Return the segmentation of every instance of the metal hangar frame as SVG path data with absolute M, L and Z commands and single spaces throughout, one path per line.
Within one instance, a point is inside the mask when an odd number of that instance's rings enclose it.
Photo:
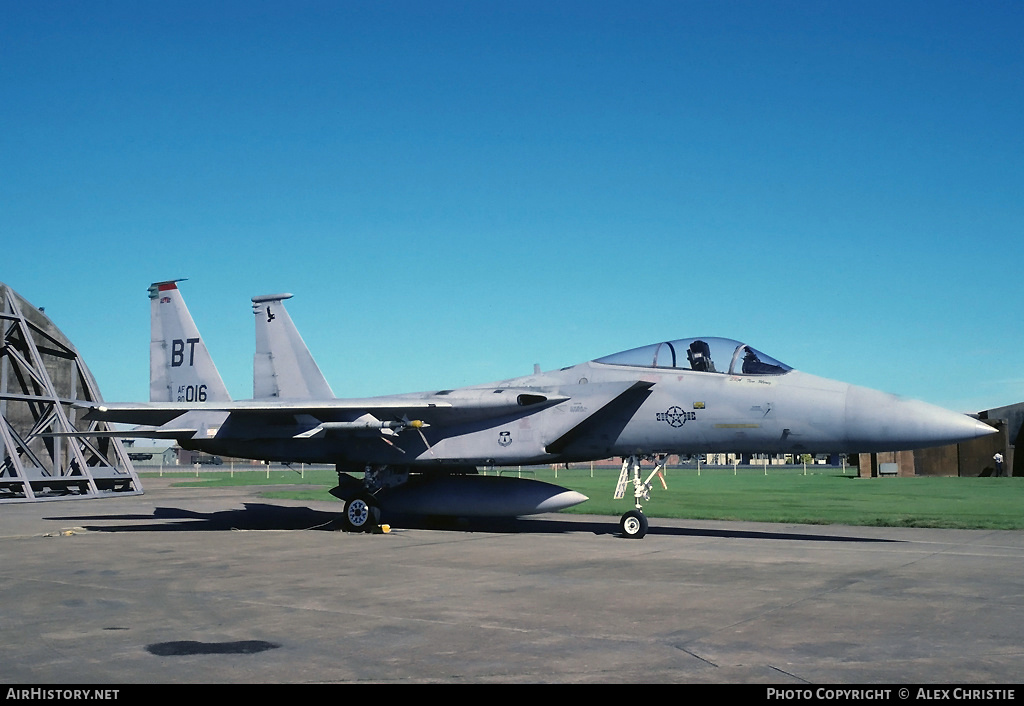
M 0 283 L 0 452 L 0 503 L 87 498 L 143 493 L 133 466 L 119 439 L 101 435 L 110 430 L 108 423 L 80 422 L 72 401 L 102 401 L 96 382 L 75 348 L 43 312 L 30 304 L 7 285 Z M 73 437 L 57 435 L 75 432 L 86 434 Z

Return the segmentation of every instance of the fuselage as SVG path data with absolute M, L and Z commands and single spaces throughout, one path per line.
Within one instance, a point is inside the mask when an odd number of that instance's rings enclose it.
M 994 431 L 971 417 L 924 403 L 797 371 L 732 340 L 714 339 L 711 348 L 701 338 L 674 342 L 670 358 L 660 344 L 558 370 L 473 387 L 376 398 L 390 403 L 437 404 L 439 409 L 423 411 L 424 428 L 383 436 L 378 429 L 361 433 L 322 433 L 316 438 L 304 438 L 302 419 L 253 426 L 226 423 L 213 438 L 195 439 L 182 445 L 214 453 L 272 460 L 315 461 L 353 465 L 398 465 L 427 468 L 495 464 L 527 464 L 576 462 L 617 456 L 719 452 L 746 453 L 843 453 L 903 450 L 954 443 Z M 718 365 L 691 354 L 682 361 L 682 347 L 694 341 L 719 352 Z M 460 417 L 460 402 L 472 403 L 473 413 Z M 350 425 L 351 418 L 339 413 L 336 427 Z

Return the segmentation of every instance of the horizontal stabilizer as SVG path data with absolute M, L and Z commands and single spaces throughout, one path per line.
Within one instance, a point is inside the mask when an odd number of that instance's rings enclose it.
M 137 438 L 161 438 L 162 435 L 157 436 L 157 430 L 151 427 L 128 430 L 108 430 L 61 432 L 47 432 L 38 435 L 44 437 L 77 438 L 126 438 L 130 439 Z

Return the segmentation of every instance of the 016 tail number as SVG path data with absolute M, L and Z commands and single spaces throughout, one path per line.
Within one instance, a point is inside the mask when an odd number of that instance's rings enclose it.
M 183 385 L 178 387 L 177 398 L 177 402 L 203 402 L 207 401 L 207 385 L 203 384 L 199 385 Z

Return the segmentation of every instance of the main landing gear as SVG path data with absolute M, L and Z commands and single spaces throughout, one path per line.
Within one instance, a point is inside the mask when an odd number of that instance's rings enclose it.
M 380 526 L 380 507 L 371 494 L 361 492 L 346 502 L 342 521 L 346 530 L 360 532 L 371 532 Z
M 629 539 L 641 539 L 646 535 L 648 528 L 648 520 L 642 511 L 641 500 L 649 500 L 652 481 L 657 474 L 663 486 L 667 489 L 662 472 L 665 467 L 668 456 L 663 454 L 656 463 L 655 467 L 646 480 L 641 480 L 641 460 L 654 457 L 644 457 L 633 455 L 624 459 L 614 498 L 621 499 L 625 497 L 626 488 L 631 478 L 634 491 L 635 509 L 627 512 L 620 518 L 620 528 L 623 537 Z
M 339 470 L 338 474 L 339 484 L 329 492 L 344 503 L 343 510 L 340 519 L 343 529 L 352 532 L 376 532 L 380 526 L 381 514 L 381 507 L 370 488 L 346 473 Z

